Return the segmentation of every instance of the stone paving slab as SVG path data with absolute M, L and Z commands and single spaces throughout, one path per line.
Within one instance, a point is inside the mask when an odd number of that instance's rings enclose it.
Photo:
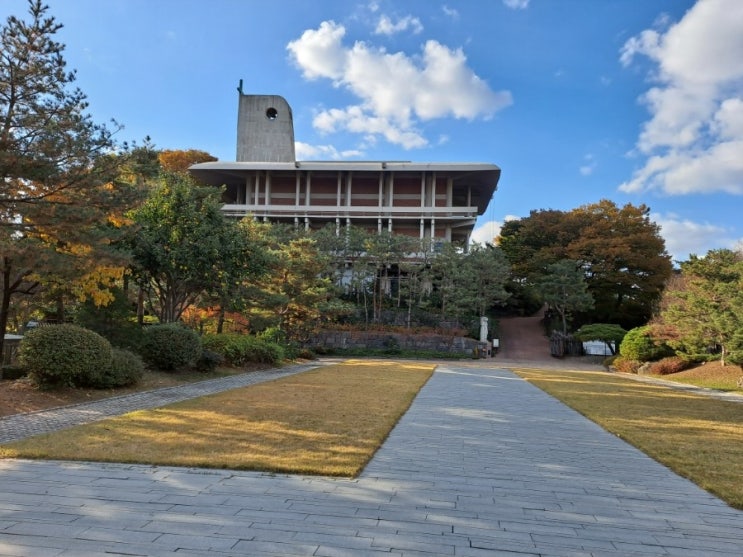
M 285 555 L 404 557 L 429 555 L 478 556 L 698 556 L 729 557 L 743 555 L 743 512 L 731 508 L 508 371 L 481 364 L 442 364 L 359 478 L 348 479 L 131 465 L 13 460 L 0 461 L 0 556 L 55 557 L 118 555 L 235 557 Z

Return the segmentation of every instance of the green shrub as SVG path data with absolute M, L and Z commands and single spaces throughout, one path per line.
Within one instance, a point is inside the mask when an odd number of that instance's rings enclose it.
M 655 342 L 650 335 L 650 326 L 645 326 L 637 327 L 627 332 L 619 347 L 619 352 L 621 356 L 630 360 L 636 360 L 642 362 L 655 361 L 673 354 L 672 350 L 664 344 Z
M 249 335 L 229 334 L 216 334 L 214 335 L 204 335 L 203 340 L 204 347 L 223 356 L 228 365 L 239 367 L 251 362 L 260 363 L 276 364 L 285 358 L 284 349 L 278 344 Z
M 603 359 L 602 364 L 605 368 L 609 369 L 610 367 L 614 367 L 615 362 L 619 357 L 619 356 L 615 354 L 616 355 L 611 355 Z
M 262 341 L 274 344 L 279 346 L 284 350 L 281 358 L 294 359 L 298 358 L 301 350 L 300 346 L 295 342 L 288 339 L 285 331 L 277 327 L 269 327 L 256 335 L 256 338 Z
M 200 356 L 202 351 L 201 341 L 197 333 L 177 323 L 151 325 L 144 330 L 141 352 L 146 363 L 157 369 L 165 371 L 173 371 L 193 365 Z
M 666 375 L 680 372 L 690 367 L 690 363 L 679 357 L 668 357 L 653 363 L 650 368 L 650 372 L 653 374 L 662 375 Z
M 126 349 L 113 348 L 113 356 L 110 365 L 101 375 L 96 382 L 97 383 L 89 385 L 96 388 L 114 388 L 134 385 L 140 381 L 144 373 L 144 364 L 140 356 Z
M 302 348 L 297 351 L 297 355 L 294 357 L 309 360 L 314 360 L 318 358 L 314 351 L 308 348 Z
M 225 359 L 220 353 L 204 349 L 196 364 L 196 369 L 203 372 L 211 372 L 216 370 L 218 366 L 223 364 Z
M 67 324 L 42 326 L 27 332 L 19 347 L 18 358 L 21 365 L 28 370 L 29 376 L 42 387 L 67 386 L 75 387 L 95 384 L 109 367 L 112 359 L 112 347 L 106 339 L 94 332 L 75 325 Z

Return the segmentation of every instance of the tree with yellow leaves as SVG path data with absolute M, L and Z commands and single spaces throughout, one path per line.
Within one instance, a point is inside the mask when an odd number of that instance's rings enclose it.
M 29 22 L 11 15 L 0 29 L 0 348 L 6 329 L 11 299 L 18 294 L 31 294 L 38 291 L 42 280 L 52 270 L 72 267 L 68 261 L 79 260 L 82 252 L 110 242 L 104 233 L 110 206 L 117 205 L 120 191 L 113 182 L 121 159 L 110 154 L 117 149 L 110 129 L 95 123 L 87 113 L 86 96 L 74 86 L 75 72 L 67 70 L 63 56 L 64 46 L 53 38 L 62 26 L 47 14 L 48 8 L 38 0 L 29 0 Z

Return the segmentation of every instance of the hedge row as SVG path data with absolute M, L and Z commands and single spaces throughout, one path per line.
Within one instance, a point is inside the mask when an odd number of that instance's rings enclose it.
M 144 372 L 144 362 L 153 369 L 172 371 L 193 367 L 202 371 L 211 371 L 224 362 L 239 367 L 251 362 L 275 364 L 284 359 L 285 351 L 279 344 L 252 336 L 230 334 L 199 337 L 194 331 L 177 324 L 154 325 L 144 329 L 140 346 L 141 356 L 131 351 L 112 347 L 109 341 L 97 333 L 76 325 L 65 324 L 40 327 L 28 332 L 20 345 L 18 355 L 19 364 L 37 384 L 43 387 L 74 387 L 113 388 L 134 384 L 140 380 Z
M 227 334 L 212 335 L 205 335 L 202 340 L 204 348 L 221 355 L 227 364 L 238 367 L 252 362 L 275 364 L 286 358 L 284 350 L 279 344 L 247 335 Z

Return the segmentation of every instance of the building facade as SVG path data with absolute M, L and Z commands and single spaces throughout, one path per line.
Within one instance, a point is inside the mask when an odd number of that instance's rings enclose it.
M 291 108 L 283 98 L 275 95 L 245 95 L 239 88 L 239 100 L 236 162 L 215 161 L 193 165 L 189 172 L 207 184 L 225 187 L 223 211 L 228 215 L 239 218 L 250 215 L 264 221 L 287 223 L 310 230 L 332 225 L 340 235 L 342 227 L 351 226 L 432 240 L 432 245 L 440 241 L 468 242 L 478 215 L 484 214 L 496 189 L 501 171 L 496 165 L 484 163 L 419 163 L 403 161 L 296 161 L 294 154 L 294 135 Z

